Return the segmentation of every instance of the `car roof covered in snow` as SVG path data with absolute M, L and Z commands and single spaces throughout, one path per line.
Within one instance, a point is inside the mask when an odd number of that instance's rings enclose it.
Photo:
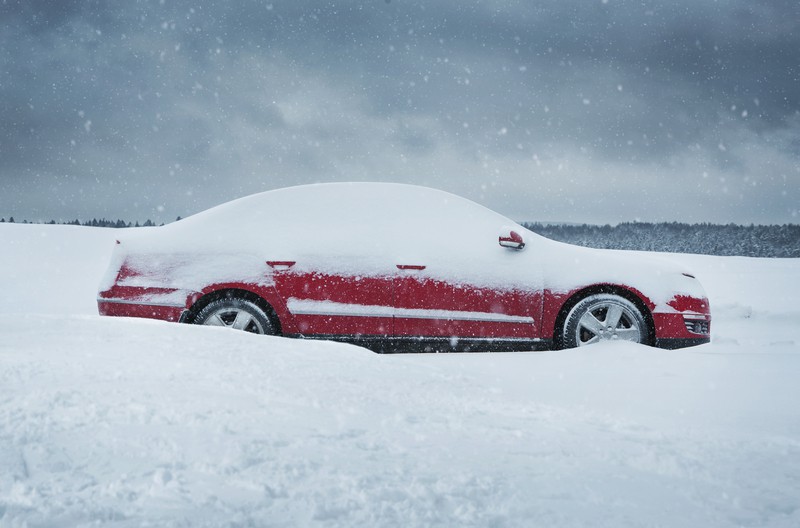
M 521 226 L 494 211 L 464 198 L 442 191 L 419 186 L 391 183 L 362 183 L 358 182 L 304 185 L 259 193 L 225 203 L 169 225 L 150 230 L 145 237 L 132 237 L 130 243 L 135 246 L 141 240 L 148 248 L 175 251 L 196 251 L 202 249 L 263 252 L 298 251 L 338 255 L 420 252 L 445 247 L 464 247 L 485 239 L 486 246 L 496 250 L 498 236 L 503 228 L 523 230 Z

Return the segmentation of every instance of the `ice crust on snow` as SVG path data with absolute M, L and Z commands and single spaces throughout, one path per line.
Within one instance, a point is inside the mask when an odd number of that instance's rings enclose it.
M 636 253 L 593 250 L 568 245 L 542 238 L 509 219 L 469 200 L 442 191 L 410 185 L 382 183 L 339 183 L 301 186 L 265 192 L 229 202 L 169 225 L 128 234 L 117 247 L 111 262 L 118 266 L 123 260 L 140 274 L 124 282 L 128 285 L 202 290 L 208 284 L 238 281 L 270 284 L 265 260 L 296 261 L 294 269 L 352 276 L 397 274 L 397 264 L 426 265 L 424 276 L 461 284 L 535 290 L 543 287 L 562 292 L 597 283 L 625 284 L 647 295 L 659 311 L 674 311 L 668 304 L 675 293 L 703 297 L 705 292 L 697 281 L 681 275 L 687 269 L 669 261 Z M 507 236 L 512 229 L 523 235 L 527 246 L 520 251 L 499 247 L 498 236 Z M 113 269 L 100 284 L 107 288 Z

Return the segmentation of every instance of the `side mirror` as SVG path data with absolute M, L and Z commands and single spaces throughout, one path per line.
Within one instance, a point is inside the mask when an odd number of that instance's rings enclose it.
M 507 235 L 501 235 L 499 238 L 499 244 L 500 246 L 512 249 L 519 250 L 523 249 L 525 246 L 524 240 L 520 234 L 513 230 Z

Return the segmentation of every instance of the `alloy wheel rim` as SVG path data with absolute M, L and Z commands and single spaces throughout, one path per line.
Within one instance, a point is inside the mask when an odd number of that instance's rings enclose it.
M 225 308 L 213 312 L 202 324 L 212 326 L 216 326 L 245 331 L 250 333 L 263 334 L 265 333 L 261 325 L 255 317 L 247 311 L 233 308 Z
M 628 308 L 618 303 L 605 301 L 594 304 L 587 309 L 578 322 L 576 330 L 576 340 L 579 347 L 603 341 L 620 341 L 641 342 L 642 334 L 638 317 Z

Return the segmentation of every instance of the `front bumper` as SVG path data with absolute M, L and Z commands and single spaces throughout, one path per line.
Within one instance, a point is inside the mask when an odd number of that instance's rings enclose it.
M 668 313 L 653 313 L 653 318 L 655 329 L 655 346 L 660 348 L 671 349 L 681 348 L 703 344 L 710 342 L 711 320 L 710 314 L 678 312 L 670 312 Z

